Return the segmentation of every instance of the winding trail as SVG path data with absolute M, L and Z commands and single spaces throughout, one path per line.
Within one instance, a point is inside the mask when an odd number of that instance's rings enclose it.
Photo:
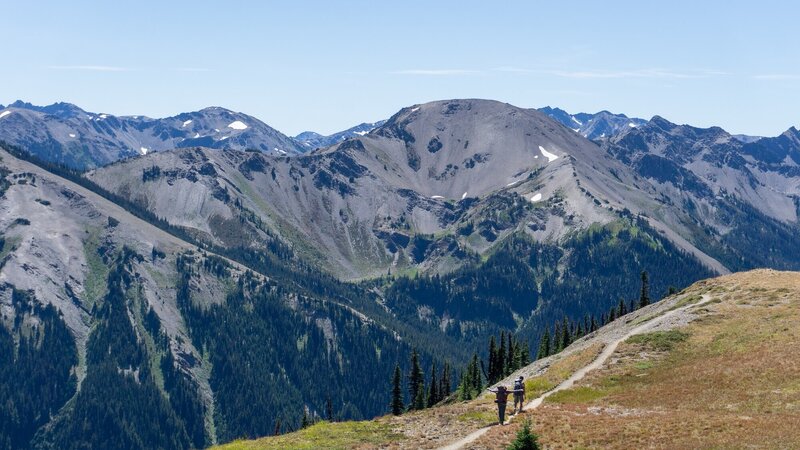
M 557 392 L 570 388 L 578 381 L 584 378 L 587 373 L 601 367 L 616 350 L 618 345 L 634 335 L 641 334 L 657 326 L 667 319 L 679 313 L 704 304 L 710 301 L 711 297 L 707 294 L 703 294 L 701 301 L 683 306 L 667 312 L 644 323 L 637 326 L 605 346 L 602 352 L 590 363 L 577 371 L 553 389 L 544 393 L 524 406 L 522 411 L 528 411 L 539 407 L 547 397 Z M 479 429 L 456 441 L 440 448 L 439 450 L 458 450 L 475 441 L 495 425 Z M 505 423 L 509 423 L 515 416 L 509 416 Z

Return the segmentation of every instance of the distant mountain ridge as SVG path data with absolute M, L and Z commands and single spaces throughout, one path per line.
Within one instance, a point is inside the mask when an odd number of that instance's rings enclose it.
M 382 120 L 372 123 L 362 123 L 356 126 L 340 132 L 325 136 L 312 131 L 307 131 L 297 135 L 293 139 L 309 150 L 327 147 L 341 142 L 347 139 L 362 136 L 384 124 L 387 120 Z
M 615 114 L 605 110 L 594 114 L 586 113 L 571 114 L 559 108 L 555 108 L 548 106 L 538 109 L 563 125 L 575 131 L 588 139 L 593 140 L 599 139 L 616 135 L 630 128 L 634 128 L 647 123 L 647 120 L 639 118 L 630 118 L 623 114 Z
M 305 150 L 295 141 L 251 116 L 219 107 L 211 107 L 166 118 L 154 119 L 143 116 L 115 116 L 110 114 L 88 112 L 73 104 L 57 103 L 42 107 L 18 101 L 0 110 L 0 140 L 19 146 L 43 159 L 61 163 L 78 168 L 89 168 L 105 165 L 118 160 L 153 152 L 185 147 L 202 146 L 210 148 L 247 150 L 252 149 L 275 155 L 292 155 L 301 153 Z

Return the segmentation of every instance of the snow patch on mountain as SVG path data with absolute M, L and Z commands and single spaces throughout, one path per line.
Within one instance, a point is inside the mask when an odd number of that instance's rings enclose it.
M 2 118 L 11 114 L 11 111 L 2 111 L 4 112 L 0 113 L 0 118 Z
M 540 146 L 539 147 L 540 152 L 541 150 L 542 155 L 548 159 L 548 162 L 552 162 L 559 158 L 558 157 L 558 156 L 554 154 L 547 151 L 544 147 Z
M 242 122 L 237 120 L 229 124 L 228 127 L 237 130 L 243 130 L 248 128 L 248 126 Z

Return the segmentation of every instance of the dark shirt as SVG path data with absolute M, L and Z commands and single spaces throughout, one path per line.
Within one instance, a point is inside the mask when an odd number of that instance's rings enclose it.
M 495 403 L 507 403 L 508 396 L 514 393 L 520 393 L 525 391 L 523 390 L 493 390 L 489 389 L 489 391 L 495 393 L 496 396 Z

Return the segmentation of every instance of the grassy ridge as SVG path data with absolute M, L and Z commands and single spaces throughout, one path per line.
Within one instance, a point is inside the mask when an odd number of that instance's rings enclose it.
M 541 443 L 549 448 L 603 448 L 618 449 L 641 448 L 799 448 L 800 442 L 800 363 L 800 273 L 759 270 L 713 279 L 701 288 L 696 285 L 687 291 L 687 299 L 706 292 L 714 299 L 696 310 L 697 318 L 687 325 L 634 336 L 621 345 L 603 368 L 590 374 L 575 387 L 555 394 L 530 416 Z M 486 444 L 486 448 L 502 448 L 490 442 L 509 442 L 519 425 L 515 423 L 502 430 L 492 430 L 478 445 Z
M 332 423 L 323 421 L 294 433 L 252 440 L 240 440 L 213 448 L 219 450 L 261 450 L 306 449 L 310 450 L 323 448 L 328 449 L 350 449 L 362 446 L 379 446 L 396 440 L 399 436 L 393 432 L 388 424 L 370 421 L 350 422 L 336 422 Z

